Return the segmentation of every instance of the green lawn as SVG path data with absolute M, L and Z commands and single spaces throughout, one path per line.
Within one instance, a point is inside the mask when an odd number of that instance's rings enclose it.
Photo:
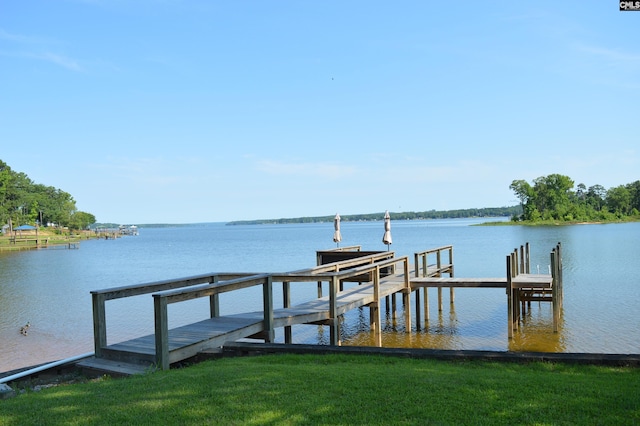
M 184 368 L 125 379 L 106 379 L 94 382 L 55 387 L 36 392 L 27 392 L 9 400 L 0 401 L 0 425 L 55 424 L 240 424 L 265 425 L 366 424 L 511 425 L 640 424 L 640 369 L 542 363 L 522 364 L 481 362 L 458 362 L 356 355 L 268 355 L 255 357 L 219 359 Z

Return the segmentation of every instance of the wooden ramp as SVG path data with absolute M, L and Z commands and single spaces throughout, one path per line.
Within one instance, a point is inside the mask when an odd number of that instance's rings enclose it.
M 262 338 L 261 334 L 265 332 L 264 321 L 264 313 L 260 311 L 215 317 L 168 330 L 168 345 L 169 365 L 194 356 L 203 351 L 217 350 L 227 342 L 251 337 Z M 100 357 L 90 357 L 78 364 L 85 369 L 100 370 L 125 374 L 138 374 L 155 368 L 156 360 L 156 342 L 155 333 L 126 341 L 108 345 L 102 349 Z M 273 309 L 273 327 L 287 327 L 300 324 L 327 324 L 331 321 L 329 295 L 287 308 Z M 353 309 L 372 304 L 374 300 L 374 284 L 364 283 L 354 287 L 345 289 L 336 295 L 337 314 L 341 315 Z M 385 297 L 401 290 L 406 285 L 396 276 L 379 282 L 379 297 Z

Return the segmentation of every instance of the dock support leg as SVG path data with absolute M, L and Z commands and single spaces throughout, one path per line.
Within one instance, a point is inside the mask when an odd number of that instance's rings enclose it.
M 167 298 L 160 296 L 154 296 L 155 335 L 155 340 L 156 362 L 157 366 L 163 370 L 168 370 L 170 367 L 170 363 L 168 343 L 168 323 Z
M 374 333 L 375 343 L 377 347 L 382 347 L 381 313 L 380 310 L 380 297 L 379 280 L 380 272 L 378 266 L 375 271 L 375 275 L 373 277 L 373 294 L 374 298 L 373 307 L 374 311 L 372 315 L 373 320 L 374 324 Z M 388 295 L 387 298 L 388 301 Z
M 402 295 L 403 299 L 403 303 L 405 324 L 405 333 L 411 333 L 412 327 L 411 317 L 410 290 L 404 289 Z
M 376 347 L 382 347 L 381 318 L 381 314 L 378 302 L 373 302 L 370 306 L 370 329 L 373 333 L 374 337 L 374 342 Z
M 265 342 L 269 343 L 273 342 L 275 338 L 274 321 L 273 291 L 273 284 L 272 277 L 270 274 L 266 279 L 263 284 L 263 295 L 264 317 L 264 336 Z
M 337 277 L 332 277 L 329 283 L 329 310 L 330 344 L 337 346 L 341 345 L 339 319 L 337 316 L 337 290 L 339 285 Z
M 513 294 L 512 287 L 511 264 L 511 256 L 507 254 L 506 261 L 506 269 L 507 281 L 506 290 L 507 298 L 507 302 L 508 332 L 508 338 L 511 339 L 513 338 Z
M 415 291 L 415 300 L 416 320 L 416 325 L 418 332 L 421 328 L 421 318 L 422 316 L 421 311 L 420 294 L 420 290 L 418 287 Z
M 428 288 L 424 286 L 424 298 L 423 302 L 424 312 L 424 316 L 425 324 L 428 324 L 430 317 L 429 303 L 428 294 Z
M 291 304 L 290 297 L 290 282 L 283 282 L 283 308 L 289 308 Z M 284 326 L 284 339 L 286 344 L 292 344 L 292 326 Z
M 551 252 L 551 261 L 552 283 L 552 297 L 553 319 L 553 332 L 558 333 L 559 311 L 560 310 L 559 301 L 558 276 L 556 251 L 555 250 Z
M 102 348 L 107 345 L 105 299 L 103 294 L 92 293 L 93 315 L 94 339 L 94 351 L 96 358 L 100 358 L 102 355 Z
M 210 317 L 213 318 L 218 317 L 220 314 L 219 299 L 219 295 L 220 294 L 216 293 L 209 297 L 210 313 Z M 215 276 L 212 282 L 213 283 L 215 283 L 219 280 Z
M 396 314 L 396 308 L 397 310 L 396 301 L 396 297 L 395 293 L 391 295 L 392 309 L 391 307 L 392 313 L 392 319 L 395 321 L 397 317 Z

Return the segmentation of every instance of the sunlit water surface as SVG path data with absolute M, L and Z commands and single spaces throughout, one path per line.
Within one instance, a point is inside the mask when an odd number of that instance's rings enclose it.
M 640 223 L 551 227 L 493 226 L 469 226 L 485 220 L 392 221 L 393 252 L 412 257 L 414 252 L 449 244 L 453 245 L 456 277 L 504 277 L 506 255 L 524 242 L 531 242 L 533 271 L 548 272 L 550 250 L 560 241 L 563 247 L 564 281 L 564 304 L 559 333 L 553 333 L 551 305 L 534 303 L 524 318 L 524 326 L 510 342 L 507 337 L 505 292 L 497 289 L 456 289 L 454 305 L 449 304 L 449 290 L 443 291 L 444 309 L 438 313 L 436 290 L 430 290 L 431 321 L 416 323 L 416 314 L 412 312 L 411 333 L 407 333 L 400 296 L 396 315 L 383 309 L 383 346 L 458 349 L 611 353 L 640 353 L 640 317 L 636 311 L 640 298 Z M 79 250 L 41 250 L 0 253 L 0 372 L 93 351 L 93 334 L 90 290 L 100 289 L 212 272 L 283 272 L 314 266 L 315 251 L 332 248 L 333 224 L 311 224 L 226 226 L 222 224 L 207 224 L 190 227 L 142 228 L 139 235 L 112 240 L 83 241 Z M 109 343 L 153 333 L 153 303 L 150 295 L 107 302 L 107 326 Z M 342 222 L 343 246 L 361 245 L 364 250 L 387 250 L 381 240 L 384 230 L 382 222 Z M 374 341 L 369 329 L 368 309 L 356 309 L 345 316 L 342 328 L 344 344 L 373 345 Z M 203 299 L 169 305 L 170 327 L 207 318 L 209 302 Z M 220 296 L 222 314 L 261 309 L 261 293 L 258 288 Z M 298 343 L 329 343 L 328 329 L 317 326 L 294 326 L 294 340 Z M 313 298 L 316 293 L 315 283 L 292 285 L 293 303 Z M 18 331 L 28 321 L 31 325 L 28 336 L 21 335 Z M 274 291 L 276 301 L 282 300 L 277 284 Z M 277 341 L 283 341 L 282 330 L 277 332 Z

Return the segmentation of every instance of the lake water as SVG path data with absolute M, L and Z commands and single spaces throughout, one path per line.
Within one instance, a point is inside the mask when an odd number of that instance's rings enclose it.
M 525 325 L 510 341 L 507 337 L 505 293 L 498 289 L 457 289 L 454 306 L 449 305 L 448 290 L 444 291 L 444 311 L 439 314 L 436 308 L 436 290 L 430 290 L 431 320 L 417 328 L 413 314 L 412 333 L 406 333 L 402 313 L 398 313 L 397 321 L 383 310 L 383 346 L 458 349 L 612 353 L 640 353 L 640 316 L 637 311 L 640 300 L 640 223 L 549 227 L 501 226 L 469 226 L 487 220 L 461 219 L 457 220 L 392 221 L 393 251 L 400 256 L 444 245 L 453 245 L 456 277 L 500 277 L 505 275 L 505 256 L 525 242 L 530 242 L 532 271 L 548 272 L 550 250 L 560 241 L 563 247 L 564 281 L 564 304 L 559 333 L 553 333 L 550 303 L 534 304 L 525 318 Z M 111 240 L 84 240 L 78 250 L 41 250 L 0 253 L 0 372 L 94 351 L 90 290 L 100 289 L 212 272 L 284 272 L 314 266 L 316 250 L 334 248 L 332 223 L 312 224 L 226 226 L 222 223 L 166 228 L 141 228 L 140 235 Z M 153 305 L 151 295 L 107 302 L 107 326 L 109 343 L 153 333 Z M 343 246 L 361 245 L 364 250 L 387 250 L 381 240 L 384 230 L 381 222 L 342 222 Z M 345 344 L 372 345 L 367 309 L 350 311 L 342 325 Z M 261 309 L 261 294 L 258 288 L 221 296 L 221 314 Z M 170 327 L 206 318 L 208 313 L 207 299 L 169 305 Z M 296 343 L 328 343 L 328 329 L 317 326 L 295 326 L 293 334 Z M 292 285 L 293 302 L 308 300 L 316 294 L 316 283 Z M 18 330 L 29 321 L 31 325 L 28 335 L 23 337 Z M 278 298 L 280 287 L 276 285 L 273 291 Z M 279 330 L 276 341 L 284 340 Z

